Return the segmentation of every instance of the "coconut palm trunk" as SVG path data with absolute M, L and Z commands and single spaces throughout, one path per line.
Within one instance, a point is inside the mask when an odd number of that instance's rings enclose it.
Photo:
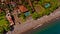
M 16 10 L 14 10 L 12 14 L 13 14 L 15 21 L 16 25 L 18 23 L 20 23 L 20 21 L 18 17 L 18 14 Z
M 32 0 L 27 0 L 33 11 L 35 11 L 35 9 L 31 1 Z

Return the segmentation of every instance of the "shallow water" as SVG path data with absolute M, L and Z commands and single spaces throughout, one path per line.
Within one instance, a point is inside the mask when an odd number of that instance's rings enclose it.
M 44 28 L 40 30 L 41 29 L 37 29 L 34 31 L 30 33 L 32 34 L 60 34 L 60 20 L 56 20 L 55 22 L 54 20 L 54 23 L 49 25 Z
M 55 23 L 51 25 L 51 26 L 47 28 L 48 29 L 39 33 L 44 34 L 60 34 L 60 20 L 56 20 L 58 21 L 55 21 Z

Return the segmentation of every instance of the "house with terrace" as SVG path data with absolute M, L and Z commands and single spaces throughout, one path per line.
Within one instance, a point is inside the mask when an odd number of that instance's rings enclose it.
M 19 9 L 22 14 L 23 12 L 26 17 L 30 15 L 30 13 L 27 8 L 23 5 L 18 6 L 18 9 L 19 7 L 18 11 Z
M 20 23 L 21 22 L 21 18 L 24 20 L 24 19 L 26 19 L 26 17 L 30 16 L 30 11 L 24 5 L 19 5 L 17 7 L 15 7 L 12 13 L 13 14 L 16 23 Z M 20 17 L 22 17 L 20 18 Z

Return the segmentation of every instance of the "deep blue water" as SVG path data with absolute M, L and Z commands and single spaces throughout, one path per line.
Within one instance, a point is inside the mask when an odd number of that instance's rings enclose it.
M 57 20 L 52 23 L 54 24 L 51 24 L 41 29 L 37 29 L 34 31 L 30 33 L 32 34 L 60 34 L 60 20 Z

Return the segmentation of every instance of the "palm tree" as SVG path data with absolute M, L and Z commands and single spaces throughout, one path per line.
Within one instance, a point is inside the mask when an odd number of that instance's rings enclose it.
M 22 4 L 27 5 L 23 3 L 26 3 L 27 2 L 30 7 L 31 5 L 32 11 L 35 11 L 34 7 L 31 0 L 21 0 L 22 2 Z
M 34 12 L 35 10 L 35 9 L 31 1 L 32 0 L 27 0 L 25 1 L 29 1 L 28 2 L 31 7 Z

